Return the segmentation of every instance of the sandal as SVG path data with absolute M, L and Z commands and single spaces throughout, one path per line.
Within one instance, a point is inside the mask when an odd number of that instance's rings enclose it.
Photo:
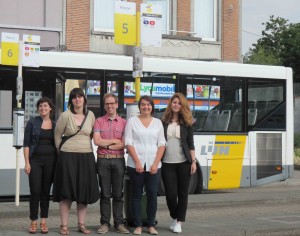
M 84 234 L 89 234 L 92 232 L 90 230 L 86 229 L 85 225 L 82 223 L 78 223 L 78 232 L 80 232 Z
M 37 222 L 36 221 L 32 221 L 29 228 L 29 233 L 31 234 L 35 234 L 37 231 Z
M 63 235 L 69 235 L 69 231 L 67 225 L 60 225 L 60 234 Z
M 43 234 L 47 234 L 48 232 L 48 228 L 46 224 L 47 223 L 42 223 L 41 221 L 40 226 L 42 235 Z

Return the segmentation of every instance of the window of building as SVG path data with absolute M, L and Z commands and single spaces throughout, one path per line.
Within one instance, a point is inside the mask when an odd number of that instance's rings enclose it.
M 96 31 L 109 32 L 114 32 L 114 13 L 115 1 L 109 0 L 94 0 L 94 30 Z M 147 1 L 147 3 L 156 4 L 158 4 L 162 6 L 162 33 L 164 34 L 168 34 L 169 30 L 169 0 L 149 0 L 151 1 Z
M 95 31 L 114 32 L 114 13 L 115 1 L 109 0 L 94 0 L 94 29 Z
M 194 29 L 195 35 L 196 37 L 200 37 L 204 40 L 212 41 L 216 41 L 217 23 L 217 0 L 194 0 L 194 6 L 193 10 L 194 18 L 193 24 L 194 22 Z

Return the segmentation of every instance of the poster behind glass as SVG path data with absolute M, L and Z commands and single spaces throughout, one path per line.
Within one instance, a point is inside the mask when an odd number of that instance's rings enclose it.
M 166 98 L 170 98 L 175 92 L 175 84 L 167 83 L 149 83 L 143 82 L 141 83 L 140 84 L 140 94 L 141 96 L 145 95 L 149 95 L 153 97 L 153 98 L 157 97 Z M 135 96 L 135 83 L 133 82 L 125 82 L 124 87 L 124 96 L 127 97 L 131 96 Z M 151 90 L 152 88 L 152 92 L 151 94 Z
M 107 81 L 107 92 L 110 93 L 114 93 L 117 97 L 118 95 L 118 82 L 116 81 Z
M 198 85 L 194 85 L 195 97 L 195 99 L 208 99 L 209 97 L 209 87 L 211 87 L 210 92 L 210 99 L 214 99 L 219 100 L 220 98 L 220 86 Z M 187 84 L 187 98 L 193 98 L 193 89 L 191 84 Z
M 219 86 L 211 85 L 213 86 L 205 85 L 192 85 L 194 86 L 194 92 L 193 88 L 191 84 L 187 84 L 187 97 L 192 110 L 207 110 L 211 109 L 215 106 L 218 105 L 220 98 L 220 86 Z M 210 92 L 209 94 L 209 90 L 210 88 Z M 193 95 L 193 91 L 194 93 L 194 97 Z
M 100 95 L 101 87 L 101 81 L 97 80 L 87 80 L 86 89 L 86 95 L 98 95 L 98 96 Z

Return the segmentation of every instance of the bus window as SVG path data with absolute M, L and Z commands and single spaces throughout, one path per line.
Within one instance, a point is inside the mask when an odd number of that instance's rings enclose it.
M 276 128 L 283 128 L 285 125 L 285 119 L 284 112 L 280 112 L 280 107 L 284 106 L 284 82 L 280 80 L 273 80 L 255 79 L 251 79 L 248 83 L 248 124 L 250 125 L 249 121 L 251 121 L 252 125 L 257 127 L 261 129 L 268 128 L 271 124 L 272 129 Z M 254 121 L 252 116 L 249 115 L 256 113 L 256 117 Z
M 225 77 L 195 77 L 187 76 L 186 93 L 195 120 L 194 127 L 195 132 L 204 131 L 208 132 L 223 131 L 239 132 L 244 130 L 243 125 L 242 92 L 243 84 L 242 79 Z
M 167 75 L 163 76 L 162 74 L 158 75 L 154 72 L 151 77 L 144 77 L 142 82 L 140 84 L 140 96 L 147 95 L 151 96 L 154 101 L 155 117 L 161 119 L 164 112 L 170 99 L 175 92 L 175 84 L 172 77 Z M 134 102 L 135 96 L 135 82 L 125 81 L 124 86 L 124 107 L 126 107 L 126 104 L 130 104 Z

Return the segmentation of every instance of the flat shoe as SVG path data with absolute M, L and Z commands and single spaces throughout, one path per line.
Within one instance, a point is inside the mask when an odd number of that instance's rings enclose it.
M 140 227 L 136 227 L 133 232 L 134 235 L 141 235 L 142 231 L 142 228 Z
M 29 233 L 31 234 L 35 234 L 37 231 L 37 222 L 36 221 L 32 221 L 29 228 Z
M 78 223 L 78 232 L 80 232 L 84 234 L 89 234 L 92 232 L 86 228 L 84 224 L 80 223 Z
M 66 225 L 60 225 L 60 234 L 63 235 L 69 235 L 69 233 L 68 226 Z
M 43 234 L 47 234 L 48 232 L 48 228 L 46 224 L 47 223 L 40 223 L 40 227 L 42 235 Z
M 149 234 L 152 235 L 158 235 L 158 231 L 153 227 L 150 227 L 148 230 Z

